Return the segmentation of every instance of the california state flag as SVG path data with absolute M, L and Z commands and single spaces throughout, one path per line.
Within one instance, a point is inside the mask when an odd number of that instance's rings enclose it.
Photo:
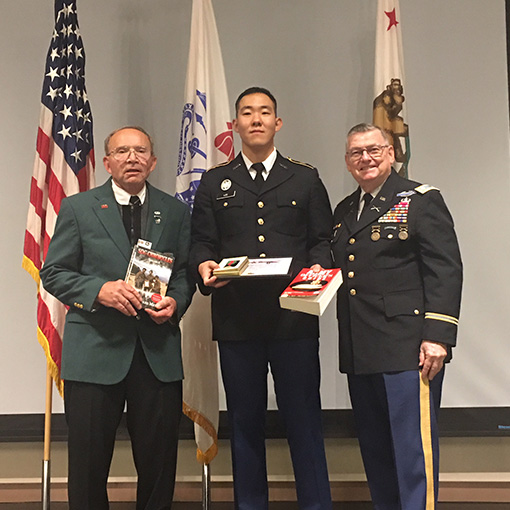
M 395 166 L 400 175 L 407 177 L 410 155 L 409 132 L 406 109 L 404 63 L 399 4 L 399 0 L 377 0 L 377 14 L 374 91 L 373 114 L 373 123 L 387 131 L 394 147 L 396 160 Z
M 221 50 L 211 0 L 193 0 L 192 11 L 190 46 L 180 140 L 179 158 L 176 185 L 176 196 L 192 208 L 196 191 L 203 173 L 212 167 L 232 159 L 234 155 L 232 128 Z M 218 366 L 217 345 L 212 339 L 210 300 L 197 292 L 182 322 L 184 378 L 183 387 L 183 412 L 195 422 L 195 436 L 197 444 L 197 460 L 207 465 L 217 454 L 217 435 L 219 411 L 218 384 Z

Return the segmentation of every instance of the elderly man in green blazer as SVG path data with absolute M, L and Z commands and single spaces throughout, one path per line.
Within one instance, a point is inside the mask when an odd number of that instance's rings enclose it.
M 174 489 L 179 421 L 181 416 L 183 375 L 181 359 L 179 321 L 189 305 L 195 288 L 186 274 L 190 232 L 190 215 L 187 206 L 145 182 L 157 164 L 150 136 L 140 127 L 127 127 L 114 131 L 105 141 L 104 165 L 112 178 L 98 188 L 66 198 L 62 202 L 55 230 L 41 275 L 44 288 L 69 307 L 63 336 L 62 376 L 65 381 L 64 397 L 66 418 L 69 428 L 69 510 L 100 510 L 108 508 L 106 485 L 118 425 L 127 402 L 127 422 L 138 476 L 137 509 L 152 510 L 170 509 Z M 166 294 L 153 310 L 143 309 L 140 293 L 123 281 L 133 248 L 139 237 L 151 243 L 153 250 L 173 253 L 174 265 Z

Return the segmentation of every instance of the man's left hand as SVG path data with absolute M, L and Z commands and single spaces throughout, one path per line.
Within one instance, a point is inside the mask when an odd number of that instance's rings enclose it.
M 442 370 L 444 360 L 447 354 L 447 349 L 443 344 L 431 341 L 423 340 L 421 344 L 419 358 L 419 363 L 422 370 L 422 377 L 430 381 Z
M 145 309 L 145 310 L 152 320 L 158 324 L 162 324 L 167 321 L 173 317 L 177 309 L 177 304 L 174 298 L 168 296 L 164 296 L 161 301 L 158 302 L 156 306 L 156 310 L 149 309 Z

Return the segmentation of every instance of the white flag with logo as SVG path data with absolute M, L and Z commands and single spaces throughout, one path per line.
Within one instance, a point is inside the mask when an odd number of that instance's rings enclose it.
M 176 197 L 192 207 L 196 191 L 203 173 L 217 164 L 233 159 L 234 153 L 231 117 L 229 111 L 227 90 L 220 45 L 211 0 L 193 0 L 191 26 L 190 46 L 180 139 L 179 158 L 176 185 Z M 210 299 L 197 292 L 182 322 L 183 343 L 183 359 L 185 378 L 183 384 L 183 412 L 195 422 L 195 436 L 197 444 L 197 460 L 207 465 L 217 454 L 217 434 L 219 410 L 218 385 L 218 366 L 217 345 L 212 339 Z
M 378 0 L 377 10 L 374 93 L 373 112 L 373 123 L 387 131 L 395 150 L 395 167 L 401 176 L 407 177 L 410 156 L 409 131 L 407 120 L 405 89 L 404 63 L 399 2 L 398 0 Z

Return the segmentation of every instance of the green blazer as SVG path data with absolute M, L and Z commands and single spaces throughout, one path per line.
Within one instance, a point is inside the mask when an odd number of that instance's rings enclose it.
M 74 195 L 62 201 L 54 233 L 40 275 L 45 289 L 69 307 L 64 330 L 61 374 L 63 379 L 102 384 L 116 384 L 128 374 L 137 338 L 140 338 L 146 358 L 156 377 L 164 383 L 183 379 L 179 322 L 158 325 L 143 311 L 139 319 L 126 316 L 114 309 L 98 305 L 95 300 L 103 284 L 108 281 L 124 279 L 131 253 L 131 249 L 109 178 L 106 183 L 92 190 Z M 173 271 L 166 294 L 176 299 L 179 320 L 187 309 L 195 288 L 188 278 L 186 272 L 190 240 L 190 213 L 188 207 L 173 197 L 147 184 L 149 207 L 145 239 L 152 242 L 152 249 L 162 252 L 173 252 L 175 259 Z

